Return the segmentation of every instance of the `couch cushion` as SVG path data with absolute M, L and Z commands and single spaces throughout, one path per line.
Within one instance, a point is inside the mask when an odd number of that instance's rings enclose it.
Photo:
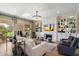
M 31 39 L 27 39 L 29 40 L 25 40 L 25 43 L 29 44 L 32 48 L 33 47 L 35 46 L 35 42 Z

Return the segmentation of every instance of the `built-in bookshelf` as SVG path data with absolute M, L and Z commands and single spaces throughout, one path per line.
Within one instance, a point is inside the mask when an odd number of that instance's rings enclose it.
M 35 22 L 35 32 L 42 32 L 42 23 L 40 22 Z
M 57 23 L 58 29 L 57 27 L 58 31 L 59 32 L 65 33 L 66 30 L 65 30 L 67 26 L 66 21 L 66 19 L 62 18 L 58 20 L 57 19 Z
M 74 17 L 71 17 L 67 18 L 68 29 L 69 28 L 70 29 L 70 33 L 76 33 L 76 30 L 77 26 L 76 28 L 77 23 L 76 22 L 76 18 Z
M 76 33 L 76 18 L 72 16 L 73 17 L 69 17 L 65 19 L 66 18 L 63 18 L 57 19 L 57 28 L 58 32 L 63 33 L 68 32 L 72 33 Z

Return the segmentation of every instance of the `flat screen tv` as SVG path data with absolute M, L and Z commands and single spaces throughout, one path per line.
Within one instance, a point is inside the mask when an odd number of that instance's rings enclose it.
M 44 31 L 54 31 L 54 24 L 47 24 L 45 25 L 44 26 Z

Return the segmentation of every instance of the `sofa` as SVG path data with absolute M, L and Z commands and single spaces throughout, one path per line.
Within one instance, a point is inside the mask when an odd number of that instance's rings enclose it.
M 23 50 L 25 55 L 32 56 L 41 56 L 45 54 L 47 52 L 49 52 L 55 47 L 57 46 L 52 44 L 53 43 L 47 43 L 49 42 L 42 41 L 38 44 L 37 45 L 33 39 L 21 37 L 17 36 L 17 41 L 23 43 L 23 42 L 25 43 L 21 45 L 21 47 Z
M 47 47 L 46 42 L 43 42 L 37 45 L 36 46 L 32 40 L 28 41 L 30 42 L 25 42 L 25 45 L 21 45 L 22 49 L 23 49 L 25 54 L 29 56 L 40 56 L 44 55 L 47 51 Z

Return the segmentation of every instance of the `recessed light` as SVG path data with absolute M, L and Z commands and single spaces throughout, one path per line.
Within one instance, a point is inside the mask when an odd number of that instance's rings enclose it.
M 58 14 L 61 12 L 58 10 L 57 13 Z

